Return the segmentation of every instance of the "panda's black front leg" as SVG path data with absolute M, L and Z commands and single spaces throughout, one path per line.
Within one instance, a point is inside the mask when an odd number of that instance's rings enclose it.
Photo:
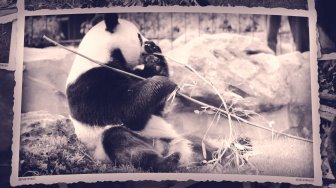
M 173 92 L 176 87 L 175 83 L 169 80 L 169 78 L 164 76 L 155 76 L 145 80 L 137 82 L 129 87 L 126 94 L 126 103 L 121 107 L 123 116 L 122 122 L 124 122 L 125 126 L 129 127 L 130 129 L 138 131 L 143 129 L 152 114 L 159 114 L 162 107 L 166 100 L 167 96 Z

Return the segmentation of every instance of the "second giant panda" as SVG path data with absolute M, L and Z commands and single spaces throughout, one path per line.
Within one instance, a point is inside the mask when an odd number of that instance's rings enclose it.
M 70 112 L 70 116 L 75 128 L 75 132 L 80 141 L 84 143 L 95 158 L 102 161 L 111 161 L 117 165 L 132 164 L 137 168 L 150 171 L 160 171 L 165 172 L 173 170 L 180 166 L 187 165 L 195 161 L 195 148 L 200 152 L 200 146 L 196 147 L 187 139 L 181 135 L 168 123 L 160 116 L 167 97 L 176 88 L 176 84 L 169 80 L 167 63 L 163 57 L 152 54 L 161 52 L 160 48 L 152 42 L 143 37 L 134 24 L 123 19 L 119 19 L 117 14 L 106 14 L 103 21 L 99 23 L 89 30 L 79 45 L 78 52 L 107 65 L 147 78 L 146 80 L 141 80 L 117 73 L 105 67 L 100 66 L 80 56 L 76 56 L 67 80 L 66 91 Z M 136 69 L 141 63 L 145 68 Z

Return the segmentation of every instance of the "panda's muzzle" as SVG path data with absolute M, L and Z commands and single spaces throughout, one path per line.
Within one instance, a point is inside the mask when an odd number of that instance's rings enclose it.
M 145 52 L 149 54 L 158 53 L 162 53 L 162 52 L 159 46 L 158 46 L 152 41 L 146 41 L 145 43 L 144 41 L 144 46 Z

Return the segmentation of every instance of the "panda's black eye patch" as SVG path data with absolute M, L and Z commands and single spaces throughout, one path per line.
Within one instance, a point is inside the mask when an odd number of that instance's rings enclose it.
M 140 43 L 141 47 L 143 45 L 143 41 L 141 36 L 138 32 L 138 36 Z

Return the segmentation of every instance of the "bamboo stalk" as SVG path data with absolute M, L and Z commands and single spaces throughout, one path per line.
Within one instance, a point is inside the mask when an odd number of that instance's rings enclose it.
M 55 45 L 64 49 L 71 52 L 76 54 L 86 59 L 87 59 L 92 62 L 101 66 L 112 70 L 116 72 L 124 74 L 132 77 L 137 78 L 141 80 L 145 80 L 145 78 L 143 78 L 134 74 L 128 72 L 115 68 L 108 66 L 101 62 L 100 62 L 78 52 L 64 46 L 49 38 L 44 35 L 43 38 Z

